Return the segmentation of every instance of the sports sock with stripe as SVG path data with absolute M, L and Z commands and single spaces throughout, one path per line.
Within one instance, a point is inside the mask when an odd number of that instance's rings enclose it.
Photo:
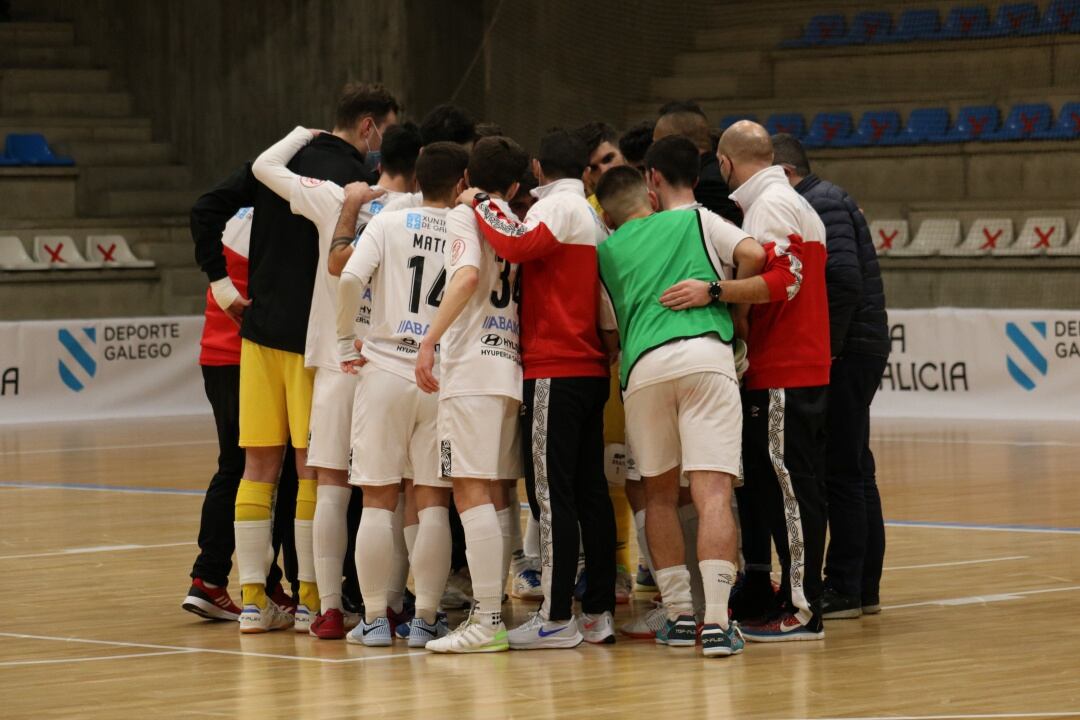
M 449 518 L 449 511 L 447 507 L 436 506 L 419 510 L 419 525 L 410 527 L 416 528 L 415 543 L 410 554 L 416 594 L 416 615 L 429 624 L 434 623 L 441 598 L 445 590 L 450 568 L 452 551 Z
M 313 546 L 313 522 L 317 501 L 317 482 L 313 479 L 299 479 L 294 522 L 295 547 L 297 558 L 297 575 L 299 582 L 299 603 L 307 607 L 311 612 L 316 613 L 320 610 L 320 606 Z
M 352 492 L 352 488 L 333 485 L 323 485 L 318 488 L 317 499 L 313 523 L 313 543 L 314 567 L 320 599 L 320 607 L 323 612 L 329 609 L 342 610 L 341 598 L 343 575 L 342 571 L 347 548 L 347 511 Z
M 690 587 L 690 573 L 685 565 L 678 565 L 654 571 L 654 577 L 657 582 L 669 619 L 674 620 L 683 614 L 693 614 Z
M 397 613 L 402 612 L 403 608 L 404 593 L 407 581 L 409 569 L 409 556 L 404 534 L 404 494 L 399 494 L 397 506 L 393 514 L 393 564 L 389 579 L 387 595 L 387 606 Z
M 717 624 L 726 629 L 728 625 L 728 604 L 730 593 L 736 577 L 737 569 L 733 563 L 723 560 L 700 560 L 699 565 L 704 587 L 705 599 L 705 607 L 704 622 L 708 624 Z
M 237 563 L 242 590 L 242 601 L 244 605 L 255 605 L 262 609 L 267 607 L 266 580 L 272 555 L 271 534 L 271 505 L 275 485 L 242 479 L 237 490 L 234 514 L 234 528 Z
M 387 604 L 387 587 L 393 563 L 393 511 L 378 508 L 364 507 L 357 534 L 355 559 L 359 584 L 364 601 L 366 622 L 371 623 L 376 619 L 385 615 Z
M 487 502 L 460 513 L 461 520 L 465 535 L 466 555 L 472 581 L 477 613 L 481 620 L 495 624 L 501 621 L 501 603 L 505 580 L 505 575 L 500 576 L 502 565 L 502 536 L 496 511 L 493 504 Z

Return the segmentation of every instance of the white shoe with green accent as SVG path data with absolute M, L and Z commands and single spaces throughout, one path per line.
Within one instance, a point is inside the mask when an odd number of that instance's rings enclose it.
M 455 629 L 444 636 L 427 642 L 426 649 L 436 653 L 460 654 L 501 652 L 509 650 L 506 626 L 500 619 L 493 623 L 480 620 L 474 612 Z

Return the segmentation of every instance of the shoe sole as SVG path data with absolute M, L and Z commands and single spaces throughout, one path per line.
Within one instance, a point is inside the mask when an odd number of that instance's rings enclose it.
M 708 657 L 729 657 L 735 655 L 741 654 L 743 650 L 742 647 L 736 650 L 726 647 L 722 647 L 720 648 L 703 648 L 703 656 Z
M 862 616 L 863 612 L 862 608 L 851 608 L 853 609 L 838 610 L 827 612 L 822 614 L 822 618 L 825 620 L 852 619 L 858 618 Z
M 817 633 L 802 632 L 779 635 L 768 635 L 756 636 L 748 632 L 744 628 L 743 633 L 744 638 L 749 641 L 766 643 L 773 642 L 786 642 L 809 641 L 823 640 L 826 637 L 824 631 Z
M 187 596 L 181 606 L 184 610 L 209 620 L 235 621 L 239 619 L 239 614 L 229 612 L 215 605 L 195 596 Z
M 486 646 L 482 648 L 468 649 L 436 650 L 429 650 L 437 654 L 478 654 L 502 652 L 510 651 L 511 647 L 508 643 L 504 645 Z
M 696 644 L 696 640 L 669 640 L 663 641 L 659 639 L 656 639 L 656 644 L 658 645 L 672 647 L 694 647 Z
M 392 647 L 392 639 L 388 639 L 384 641 L 380 640 L 379 642 L 366 642 L 362 639 L 355 639 L 350 635 L 346 635 L 345 639 L 348 644 L 358 645 L 366 647 Z
M 576 638 L 555 641 L 543 640 L 541 644 L 532 642 L 525 644 L 516 645 L 511 641 L 508 647 L 513 650 L 535 650 L 558 649 L 572 649 L 578 647 L 585 640 L 580 635 Z
M 591 639 L 585 636 L 584 641 L 590 644 L 600 645 L 603 644 L 608 645 L 616 643 L 616 638 L 613 632 L 599 639 Z
M 865 605 L 861 607 L 862 614 L 867 615 L 875 615 L 881 613 L 882 608 L 880 604 L 875 605 Z

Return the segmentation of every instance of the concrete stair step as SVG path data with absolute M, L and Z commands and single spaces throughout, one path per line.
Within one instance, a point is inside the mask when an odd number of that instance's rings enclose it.
M 738 75 L 748 72 L 759 72 L 768 70 L 772 65 L 766 52 L 758 50 L 717 49 L 681 53 L 675 57 L 674 74 L 690 76 L 714 76 L 727 74 Z
M 72 23 L 56 22 L 9 22 L 0 24 L 0 47 L 24 46 L 37 47 L 47 47 L 70 46 L 74 44 L 74 29 Z
M 80 189 L 91 193 L 109 190 L 182 190 L 189 189 L 191 185 L 191 173 L 188 167 L 181 165 L 97 165 L 80 168 L 79 182 Z
M 175 297 L 200 298 L 204 300 L 208 282 L 204 273 L 192 262 L 188 268 L 168 268 L 163 271 L 162 275 L 164 283 L 164 297 Z
M 5 44 L 0 47 L 0 67 L 27 68 L 85 68 L 92 67 L 94 63 L 92 49 L 88 46 L 32 46 L 10 45 Z
M 58 117 L 54 118 L 0 117 L 0 137 L 5 137 L 9 133 L 24 133 L 39 132 L 44 134 L 50 143 L 62 143 L 75 140 L 107 140 L 133 142 L 149 142 L 152 138 L 152 128 L 148 118 L 70 118 Z
M 137 257 L 152 260 L 160 267 L 165 268 L 179 267 L 184 268 L 194 267 L 194 253 L 193 244 L 190 239 L 186 242 L 158 241 L 147 241 L 132 243 L 129 236 L 129 243 Z
M 701 50 L 757 48 L 766 49 L 776 48 L 783 40 L 799 36 L 801 32 L 801 24 L 788 22 L 777 24 L 754 24 L 749 26 L 742 24 L 716 28 L 698 30 L 695 34 L 694 45 Z
M 78 166 L 87 166 L 158 165 L 167 164 L 171 161 L 173 152 L 171 145 L 167 143 L 82 140 L 75 140 L 57 144 L 59 151 L 74 158 Z
M 0 93 L 11 95 L 18 93 L 50 92 L 79 93 L 103 92 L 110 89 L 112 83 L 109 70 L 100 69 L 67 69 L 13 68 L 0 70 Z
M 100 216 L 141 214 L 144 215 L 170 215 L 188 213 L 198 196 L 197 191 L 185 190 L 112 190 L 101 193 L 96 207 L 79 208 L 86 213 Z
M 131 95 L 125 92 L 25 92 L 0 96 L 0 107 L 8 112 L 26 115 L 60 116 L 67 115 L 78 117 L 121 117 L 131 115 L 133 106 Z
M 689 98 L 699 100 L 723 98 L 752 98 L 771 97 L 773 90 L 771 75 L 766 71 L 693 76 L 683 75 L 661 78 L 654 78 L 651 83 L 652 96 L 661 101 L 656 103 L 657 108 L 664 100 Z

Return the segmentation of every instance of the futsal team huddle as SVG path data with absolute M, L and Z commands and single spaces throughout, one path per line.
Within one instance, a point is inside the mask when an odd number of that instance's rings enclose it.
M 826 591 L 826 420 L 832 358 L 825 227 L 815 209 L 792 187 L 773 140 L 756 122 L 739 121 L 710 142 L 704 114 L 692 103 L 672 103 L 654 123 L 619 138 L 603 123 L 545 133 L 531 155 L 493 125 L 477 124 L 457 107 L 440 105 L 418 126 L 404 121 L 395 97 L 379 84 L 350 84 L 341 94 L 332 131 L 296 128 L 199 200 L 191 213 L 197 260 L 211 279 L 202 365 L 221 443 L 219 469 L 203 507 L 200 548 L 184 608 L 213 619 L 238 619 L 241 634 L 290 629 L 320 638 L 385 648 L 399 642 L 441 654 L 549 649 L 615 642 L 618 634 L 722 657 L 742 653 L 745 641 L 821 640 L 824 618 L 876 612 L 880 564 L 855 580 L 858 591 Z M 616 629 L 613 613 L 634 591 L 633 571 L 656 604 Z M 511 595 L 540 603 L 524 622 L 508 629 L 502 614 L 509 577 Z M 226 590 L 234 542 L 242 599 L 235 605 Z M 529 501 L 528 524 L 522 530 L 518 486 L 522 478 Z M 627 536 L 635 530 L 641 560 L 627 559 Z M 782 572 L 778 586 L 770 579 L 773 540 Z M 296 596 L 281 589 L 280 550 Z M 446 618 L 455 609 L 468 610 L 455 629 Z

